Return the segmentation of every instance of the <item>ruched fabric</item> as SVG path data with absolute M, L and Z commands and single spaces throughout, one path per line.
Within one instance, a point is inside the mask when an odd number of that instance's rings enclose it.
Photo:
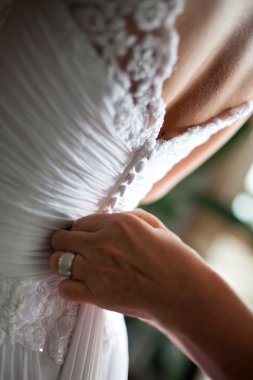
M 178 162 L 220 129 L 251 113 L 253 108 L 252 101 L 233 110 L 226 120 L 215 119 L 205 125 L 192 128 L 182 135 L 169 141 L 156 140 L 162 121 L 160 113 L 155 121 L 156 111 L 161 109 L 162 100 L 159 99 L 162 82 L 152 87 L 152 77 L 148 72 L 150 88 L 141 83 L 139 87 L 148 94 L 151 88 L 156 87 L 156 98 L 145 99 L 145 108 L 139 100 L 135 108 L 133 98 L 129 100 L 129 107 L 125 111 L 128 124 L 127 134 L 121 133 L 115 105 L 128 88 L 130 97 L 130 87 L 127 76 L 119 71 L 111 75 L 112 65 L 101 58 L 88 37 L 70 16 L 68 5 L 71 1 L 18 0 L 2 27 L 0 35 L 0 275 L 1 294 L 0 305 L 0 380 L 126 380 L 128 359 L 126 333 L 123 316 L 85 304 L 81 306 L 66 302 L 58 296 L 57 285 L 61 279 L 50 271 L 48 264 L 52 250 L 50 240 L 52 233 L 58 229 L 66 229 L 79 217 L 98 212 L 112 212 L 133 209 L 160 178 Z M 168 73 L 172 71 L 177 51 L 177 37 L 172 25 L 180 1 L 167 2 L 160 1 L 159 13 L 155 8 L 156 21 L 162 22 L 165 10 L 174 15 L 168 18 L 167 28 L 161 38 L 163 42 L 163 54 L 170 54 Z M 136 23 L 147 9 L 148 0 L 132 2 L 139 9 L 135 16 Z M 142 119 L 143 129 L 128 120 L 133 112 Z M 158 26 L 142 19 L 141 28 L 147 31 Z M 151 48 L 156 48 L 156 40 L 151 34 L 144 42 Z M 136 71 L 143 62 L 136 61 L 128 69 Z M 137 43 L 136 56 L 142 51 Z M 160 55 L 160 62 L 164 63 L 164 55 Z M 138 135 L 131 134 L 130 126 Z M 134 42 L 133 38 L 128 40 L 128 45 Z
M 41 16 L 31 9 L 33 20 L 27 9 L 21 10 L 17 4 L 18 19 L 13 15 L 15 22 L 15 34 L 11 34 L 13 26 L 11 17 L 0 35 L 0 69 L 1 73 L 0 100 L 0 116 L 1 120 L 0 135 L 0 280 L 3 285 L 0 301 L 1 314 L 0 345 L 1 380 L 24 379 L 28 380 L 71 379 L 105 379 L 103 373 L 107 371 L 111 358 L 104 346 L 104 328 L 107 312 L 90 305 L 72 306 L 58 297 L 57 290 L 58 277 L 50 273 L 49 258 L 52 251 L 50 240 L 52 233 L 57 229 L 70 227 L 72 221 L 82 216 L 102 210 L 102 205 L 115 181 L 131 160 L 132 153 L 126 143 L 114 136 L 112 125 L 114 111 L 106 94 L 105 70 L 98 60 L 93 61 L 94 51 L 88 52 L 89 44 L 79 52 L 79 59 L 68 59 L 68 51 L 62 51 L 57 40 L 51 39 L 50 30 L 56 14 L 48 15 L 48 25 Z M 127 379 L 127 347 L 124 321 L 120 315 L 114 321 L 114 328 L 123 331 L 121 335 L 112 332 L 109 337 L 113 342 L 110 352 L 119 353 L 117 370 L 111 375 L 109 370 L 108 379 Z M 42 8 L 45 13 L 49 8 Z

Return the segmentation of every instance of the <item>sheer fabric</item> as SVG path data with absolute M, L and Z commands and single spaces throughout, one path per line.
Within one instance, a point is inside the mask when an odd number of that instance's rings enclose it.
M 119 380 L 127 379 L 127 346 L 125 326 L 121 315 L 105 311 L 90 305 L 78 305 L 65 302 L 57 294 L 58 277 L 50 272 L 48 264 L 51 251 L 50 237 L 56 229 L 69 227 L 74 219 L 96 212 L 110 212 L 133 209 L 157 181 L 173 166 L 214 133 L 251 113 L 253 108 L 252 101 L 230 111 L 230 116 L 224 120 L 216 118 L 205 125 L 191 128 L 185 133 L 168 141 L 156 140 L 165 115 L 161 94 L 163 80 L 171 74 L 177 55 L 178 38 L 173 26 L 175 18 L 182 9 L 181 1 L 164 1 L 134 0 L 125 3 L 115 0 L 89 0 L 20 1 L 16 0 L 11 9 L 7 8 L 0 35 L 0 211 L 0 281 L 2 290 L 0 300 L 0 379 Z M 128 24 L 134 25 L 130 31 Z

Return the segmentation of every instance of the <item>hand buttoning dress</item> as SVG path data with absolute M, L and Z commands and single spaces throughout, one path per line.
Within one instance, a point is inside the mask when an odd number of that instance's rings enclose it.
M 69 227 L 76 218 L 96 212 L 110 212 L 134 209 L 156 181 L 163 177 L 173 166 L 220 129 L 251 113 L 253 108 L 252 101 L 233 109 L 225 120 L 217 118 L 205 125 L 193 127 L 180 136 L 167 141 L 157 139 L 163 120 L 165 110 L 161 95 L 163 81 L 171 75 L 177 57 L 178 37 L 173 27 L 176 16 L 182 11 L 182 2 L 178 0 L 130 0 L 126 1 L 114 0 L 17 0 L 3 2 L 1 6 L 0 33 L 0 287 L 0 380 L 126 380 L 128 360 L 126 331 L 122 316 L 90 305 L 79 306 L 65 301 L 57 295 L 57 285 L 61 279 L 50 271 L 48 265 L 51 252 L 50 237 L 55 230 Z

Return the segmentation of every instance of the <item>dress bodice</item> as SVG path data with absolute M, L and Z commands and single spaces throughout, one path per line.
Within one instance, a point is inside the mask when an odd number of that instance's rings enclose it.
M 162 178 L 173 166 L 214 133 L 253 111 L 252 101 L 232 110 L 226 120 L 216 118 L 205 125 L 192 127 L 182 135 L 167 141 L 157 139 L 163 120 L 165 109 L 161 95 L 163 82 L 171 73 L 177 57 L 178 36 L 173 27 L 175 18 L 182 9 L 182 2 L 178 0 L 158 1 L 143 0 L 123 2 L 116 0 L 84 0 L 77 2 L 71 0 L 37 1 L 26 0 L 22 2 L 17 1 L 2 27 L 0 38 L 0 203 L 1 207 L 0 230 L 0 280 L 2 292 L 0 300 L 0 342 L 17 342 L 32 350 L 46 350 L 51 358 L 59 364 L 63 362 L 78 313 L 78 307 L 61 300 L 57 293 L 58 278 L 51 274 L 48 265 L 51 250 L 50 239 L 53 232 L 60 228 L 69 228 L 74 219 L 96 212 L 110 212 L 134 209 L 155 183 Z

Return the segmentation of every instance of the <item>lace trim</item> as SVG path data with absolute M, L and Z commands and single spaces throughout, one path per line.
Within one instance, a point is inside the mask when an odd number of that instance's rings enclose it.
M 251 100 L 235 108 L 231 108 L 228 112 L 229 113 L 228 117 L 224 118 L 219 117 L 215 117 L 210 121 L 206 123 L 196 126 L 190 128 L 184 133 L 169 140 L 157 140 L 157 150 L 160 151 L 159 155 L 159 159 L 161 163 L 171 163 L 175 158 L 187 156 L 194 148 L 206 142 L 212 135 L 225 128 L 232 125 L 239 120 L 247 117 L 251 115 L 253 111 L 253 98 Z
M 57 289 L 60 277 L 52 277 L 48 279 L 39 280 L 29 279 L 23 280 L 12 278 L 0 278 L 1 295 L 0 304 L 0 344 L 6 342 L 10 344 L 20 343 L 28 349 L 39 351 L 46 351 L 51 358 L 58 364 L 63 364 L 78 313 L 78 306 L 64 301 L 58 294 Z M 132 184 L 138 175 L 145 170 L 146 165 L 149 160 L 155 168 L 154 158 L 159 159 L 159 164 L 165 163 L 166 167 L 182 154 L 187 155 L 189 150 L 206 141 L 212 134 L 225 127 L 231 125 L 238 120 L 248 116 L 253 112 L 253 99 L 242 106 L 230 110 L 230 116 L 225 119 L 215 118 L 208 124 L 191 128 L 187 132 L 168 141 L 149 139 L 144 144 L 136 153 L 132 161 L 121 176 L 102 206 L 104 212 L 112 213 L 116 209 L 128 186 Z M 104 349 L 109 349 L 112 337 L 108 332 L 108 325 L 105 325 Z M 193 139 L 195 143 L 193 147 L 192 143 Z
M 153 183 L 162 178 L 171 168 L 175 164 L 185 157 L 196 147 L 204 143 L 215 133 L 233 124 L 237 121 L 250 115 L 253 111 L 253 99 L 238 107 L 229 110 L 229 116 L 225 119 L 216 117 L 207 123 L 189 128 L 186 132 L 169 140 L 157 140 L 153 138 L 147 139 L 145 143 L 136 152 L 133 158 L 110 192 L 108 196 L 101 205 L 100 209 L 106 213 L 112 213 L 116 211 L 129 186 L 136 180 L 139 174 L 146 178 L 144 171 L 148 163 L 153 167 Z
M 78 305 L 65 302 L 58 294 L 57 290 L 57 286 L 60 280 L 59 277 L 45 280 L 40 280 L 28 279 L 22 280 L 14 278 L 0 278 L 1 297 L 0 300 L 0 344 L 5 343 L 13 344 L 19 343 L 28 349 L 42 352 L 46 351 L 51 358 L 58 364 L 62 364 L 64 360 L 72 333 L 78 313 Z
M 173 25 L 176 17 L 182 10 L 183 0 L 160 0 L 156 2 L 152 0 L 130 0 L 124 3 L 117 0 L 83 0 L 77 1 L 67 0 L 67 5 L 72 17 L 80 31 L 85 34 L 87 38 L 103 61 L 108 69 L 109 81 L 112 84 L 109 89 L 115 111 L 114 126 L 118 134 L 135 150 L 150 137 L 157 137 L 163 122 L 165 109 L 162 97 L 162 87 L 164 80 L 170 76 L 177 57 L 178 36 L 174 30 Z
M 169 76 L 176 58 L 177 37 L 172 26 L 181 2 L 175 1 L 160 1 L 155 3 L 149 0 L 129 1 L 124 5 L 115 0 L 84 0 L 79 2 L 67 1 L 71 13 L 77 24 L 88 37 L 94 36 L 93 44 L 97 51 L 107 63 L 112 85 L 112 96 L 116 110 L 115 125 L 126 140 L 135 151 L 133 159 L 101 205 L 104 212 L 113 212 L 118 206 L 127 189 L 145 169 L 149 161 L 156 171 L 155 159 L 159 158 L 159 165 L 166 167 L 186 155 L 195 147 L 206 141 L 212 134 L 252 112 L 253 108 L 252 101 L 243 106 L 230 111 L 231 115 L 226 120 L 216 119 L 206 125 L 191 128 L 184 134 L 168 141 L 155 140 L 163 121 L 164 106 L 161 97 L 162 81 Z M 2 291 L 0 302 L 0 343 L 7 342 L 13 344 L 17 342 L 30 349 L 47 352 L 57 364 L 62 364 L 66 353 L 78 313 L 78 306 L 64 301 L 57 293 L 59 278 L 38 280 L 30 279 L 22 280 L 10 278 L 0 278 L 0 284 Z M 138 33 L 131 33 L 128 29 L 126 20 L 134 24 Z M 121 65 L 121 57 L 127 58 L 125 65 Z
M 155 140 L 149 138 L 158 134 L 163 121 L 164 111 L 164 105 L 161 96 L 163 80 L 169 76 L 176 59 L 176 55 L 178 38 L 172 26 L 180 7 L 181 1 L 175 0 L 154 2 L 149 0 L 130 0 L 126 3 L 118 0 L 86 0 L 80 1 L 64 0 L 80 33 L 84 33 L 94 48 L 94 52 L 101 57 L 107 70 L 110 95 L 116 112 L 114 122 L 115 128 L 133 149 L 141 148 L 128 169 L 126 183 L 122 182 L 118 189 L 120 196 L 123 196 L 127 185 L 133 182 L 135 175 L 144 169 L 145 161 L 151 159 L 153 150 L 155 146 Z M 63 363 L 76 320 L 78 312 L 78 305 L 67 303 L 58 295 L 57 290 L 59 279 L 46 279 L 40 280 L 30 279 L 0 278 L 0 284 L 2 291 L 0 302 L 0 344 L 5 342 L 12 344 L 19 343 L 28 349 L 39 351 L 45 351 L 58 365 Z M 114 195 L 108 196 L 104 203 L 110 213 L 116 207 L 118 198 Z M 80 40 L 76 31 L 71 30 L 65 30 L 65 36 L 71 40 L 77 38 L 77 44 Z M 8 0 L 6 9 L 8 12 L 10 3 Z M 129 24 L 134 28 L 130 32 Z

